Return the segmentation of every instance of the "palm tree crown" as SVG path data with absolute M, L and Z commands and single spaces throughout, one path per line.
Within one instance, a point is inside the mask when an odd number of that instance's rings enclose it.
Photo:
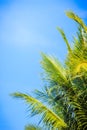
M 68 52 L 64 65 L 61 65 L 59 61 L 55 57 L 42 53 L 42 59 L 41 63 L 44 70 L 44 80 L 46 84 L 44 88 L 44 91 L 35 90 L 36 98 L 33 97 L 29 95 L 18 92 L 11 94 L 15 97 L 23 99 L 29 104 L 30 108 L 31 114 L 34 115 L 38 114 L 42 116 L 42 121 L 47 130 L 49 129 L 52 130 L 87 130 L 87 27 L 84 23 L 81 18 L 80 18 L 72 12 L 66 12 L 66 15 L 78 23 L 78 28 L 77 37 L 74 37 L 73 42 L 75 47 L 71 48 L 63 30 L 59 28 L 57 28 L 61 34 L 67 46 Z M 28 127 L 27 126 L 26 130 L 30 130 L 32 128 Z M 32 127 L 35 128 L 31 130 L 33 130 L 37 128 Z M 37 130 L 39 129 L 38 127 Z

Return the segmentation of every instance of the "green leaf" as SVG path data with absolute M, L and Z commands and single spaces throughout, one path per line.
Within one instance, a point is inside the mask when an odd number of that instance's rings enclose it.
M 66 37 L 64 32 L 61 28 L 57 27 L 58 32 L 59 31 L 63 38 L 67 46 L 69 52 L 71 52 L 71 48 Z
M 75 73 L 77 73 L 81 71 L 81 69 L 85 69 L 83 70 L 87 71 L 87 62 L 83 62 L 81 63 L 76 66 Z
M 62 119 L 57 115 L 50 109 L 46 107 L 43 103 L 36 99 L 31 96 L 21 93 L 16 93 L 12 94 L 12 96 L 23 99 L 29 104 L 31 109 L 31 113 L 35 115 L 38 114 L 44 115 L 42 116 L 42 120 L 45 124 L 50 126 L 51 127 L 56 128 L 65 127 L 63 128 L 67 127 L 67 124 L 62 120 L 64 119 Z
M 75 21 L 81 25 L 85 32 L 87 32 L 87 27 L 84 23 L 81 18 L 76 15 L 76 14 L 71 11 L 67 11 L 66 14 L 67 16 Z
M 51 56 L 46 55 L 42 53 L 42 59 L 41 63 L 43 68 L 45 71 L 47 75 L 48 78 L 49 76 L 49 79 L 54 81 L 55 82 L 60 83 L 58 84 L 63 84 L 68 82 L 67 79 L 67 75 L 64 67 L 62 67 L 62 66 L 56 58 Z

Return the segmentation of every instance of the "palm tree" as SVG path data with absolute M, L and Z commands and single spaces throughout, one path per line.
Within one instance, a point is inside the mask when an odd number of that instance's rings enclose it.
M 66 15 L 78 23 L 78 28 L 77 37 L 73 38 L 74 47 L 72 48 L 71 48 L 63 30 L 59 28 L 57 28 L 61 34 L 67 46 L 68 52 L 66 59 L 63 66 L 55 57 L 48 55 L 46 55 L 42 53 L 42 62 L 41 60 L 42 67 L 44 71 L 44 75 L 43 77 L 45 84 L 44 91 L 35 90 L 36 97 L 33 97 L 27 94 L 25 94 L 18 92 L 11 94 L 15 97 L 23 99 L 29 104 L 30 108 L 31 114 L 34 115 L 38 114 L 42 116 L 41 120 L 46 128 L 46 130 L 48 129 L 53 130 L 87 130 L 87 27 L 84 23 L 81 18 L 80 18 L 72 12 L 66 12 Z M 29 129 L 27 130 L 30 130 L 30 126 Z

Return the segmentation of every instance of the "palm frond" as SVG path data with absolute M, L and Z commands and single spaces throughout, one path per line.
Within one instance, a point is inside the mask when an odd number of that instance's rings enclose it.
M 77 124 L 78 124 L 77 130 L 86 130 L 87 128 L 87 103 L 85 102 L 84 101 L 84 100 L 83 101 L 81 97 L 80 102 L 78 101 L 73 102 L 74 104 L 75 112 L 75 116 L 77 120 Z M 87 94 L 86 97 L 87 99 Z M 84 94 L 83 97 L 84 98 Z M 81 100 L 82 100 L 82 101 L 81 102 Z
M 66 37 L 64 32 L 61 28 L 57 27 L 57 29 L 60 33 L 62 36 L 62 37 L 64 40 L 67 46 L 69 52 L 71 52 L 71 48 L 69 43 Z
M 87 66 L 86 64 L 87 62 L 87 46 L 86 45 L 87 43 L 84 42 L 87 41 L 83 39 L 85 38 L 84 34 L 82 34 L 82 28 L 79 26 L 77 34 L 77 39 L 75 36 L 74 38 L 74 42 L 73 40 L 74 46 L 73 50 L 72 48 L 72 53 L 68 54 L 66 61 L 66 64 L 69 70 L 70 74 L 70 75 L 75 76 L 77 75 L 78 76 L 77 74 L 81 75 L 79 74 L 82 74 L 78 72 L 83 72 L 83 70 L 86 71 L 87 69 L 86 70 Z
M 34 115 L 39 114 L 43 115 L 42 118 L 42 120 L 45 124 L 50 126 L 51 127 L 56 128 L 63 127 L 67 127 L 67 124 L 62 120 L 64 119 L 62 119 L 57 115 L 50 109 L 48 108 L 42 103 L 38 100 L 34 98 L 31 96 L 21 93 L 14 93 L 13 96 L 19 98 L 23 99 L 30 105 L 31 109 L 31 113 Z
M 42 63 L 41 61 L 42 66 L 45 71 L 47 75 L 47 78 L 48 76 L 50 80 L 54 80 L 52 81 L 59 83 L 57 84 L 62 84 L 67 83 L 67 75 L 64 67 L 62 67 L 62 66 L 55 57 L 49 56 L 42 53 Z
M 81 18 L 76 15 L 76 14 L 71 11 L 67 11 L 66 14 L 67 16 L 75 21 L 80 24 L 85 31 L 86 33 L 87 31 L 87 27 L 84 23 Z
M 79 64 L 78 64 L 75 70 L 75 73 L 77 73 L 81 71 L 81 69 L 85 69 L 83 70 L 87 71 L 87 62 L 83 62 Z

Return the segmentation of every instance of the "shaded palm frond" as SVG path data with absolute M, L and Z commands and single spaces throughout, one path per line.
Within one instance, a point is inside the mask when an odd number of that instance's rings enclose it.
M 75 117 L 77 121 L 78 126 L 77 129 L 78 130 L 86 130 L 87 128 L 87 103 L 85 102 L 84 104 L 84 100 L 83 102 L 82 98 L 80 98 L 80 101 L 77 101 L 73 102 L 75 110 L 74 113 L 75 113 Z M 84 97 L 84 96 L 83 95 L 83 97 Z M 87 99 L 87 96 L 86 97 Z M 81 102 L 81 100 L 82 100 L 82 101 Z
M 57 96 L 59 92 L 60 96 L 62 94 L 63 95 L 61 86 L 57 85 L 53 85 L 48 87 L 46 87 L 45 85 L 44 90 L 40 91 L 41 90 L 35 90 L 34 92 L 36 96 L 37 99 L 41 100 L 50 104 L 50 105 L 54 104 L 53 99 L 54 101 Z M 61 89 L 61 93 L 60 91 Z M 52 99 L 52 103 L 51 101 Z M 48 100 L 47 101 L 47 99 L 48 99 Z
M 59 87 L 54 86 L 46 89 L 44 90 L 46 91 L 42 91 L 36 90 L 35 92 L 36 98 L 44 102 L 52 108 L 52 109 L 58 116 L 63 117 L 63 114 L 61 112 L 61 107 L 63 109 L 64 106 L 62 102 L 65 98 L 65 94 L 64 96 L 62 90 L 61 91 L 57 88 Z
M 64 119 L 62 119 L 57 115 L 50 109 L 48 108 L 42 103 L 38 100 L 28 95 L 21 93 L 15 93 L 11 95 L 14 95 L 12 96 L 23 99 L 29 104 L 31 108 L 31 112 L 33 115 L 40 114 L 42 115 L 42 120 L 45 124 L 50 126 L 51 127 L 56 128 L 63 127 L 67 127 L 67 124 L 62 120 Z

